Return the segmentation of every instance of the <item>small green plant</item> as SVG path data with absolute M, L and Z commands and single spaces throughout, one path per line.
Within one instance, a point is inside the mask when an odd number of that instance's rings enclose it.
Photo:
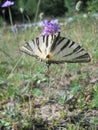
M 93 12 L 94 14 L 97 10 L 98 12 L 97 4 L 98 6 L 98 0 L 91 0 L 93 1 L 88 1 L 87 3 L 88 7 L 87 5 L 87 10 Z
M 68 11 L 67 10 L 67 15 L 72 15 L 74 13 L 75 7 L 75 1 L 73 0 L 74 1 L 68 0 L 64 0 L 64 4 Z
M 58 98 L 58 103 L 62 105 L 64 105 L 65 101 L 66 103 L 66 98 L 67 98 L 65 94 L 61 94 L 63 95 L 59 95 Z
M 33 94 L 34 95 L 40 97 L 44 96 L 44 93 L 39 89 L 35 88 L 35 90 L 34 88 L 32 92 Z
M 5 126 L 6 130 L 10 130 L 11 129 L 11 125 L 10 122 L 5 121 L 1 120 L 0 121 L 0 129 L 3 129 Z
M 94 107 L 98 108 L 98 85 L 97 83 L 94 87 L 95 92 L 94 93 L 93 101 L 92 102 Z

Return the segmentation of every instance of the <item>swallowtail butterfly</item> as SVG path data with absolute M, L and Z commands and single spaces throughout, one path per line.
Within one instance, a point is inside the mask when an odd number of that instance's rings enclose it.
M 65 37 L 61 37 L 60 32 L 54 35 L 41 36 L 37 38 L 33 39 L 25 44 L 25 45 L 20 48 L 21 51 L 27 53 L 27 54 L 39 59 L 40 59 L 46 63 L 49 68 L 49 66 L 50 64 L 55 63 L 57 64 L 66 62 L 71 63 L 76 63 L 89 62 L 91 59 L 88 53 L 79 45 L 69 39 Z

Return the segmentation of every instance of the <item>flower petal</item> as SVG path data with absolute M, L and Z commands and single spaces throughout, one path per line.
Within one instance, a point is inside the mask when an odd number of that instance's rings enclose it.
M 52 21 L 44 20 L 43 24 L 44 26 L 44 30 L 42 34 L 43 35 L 55 34 L 56 33 L 60 31 L 60 28 L 58 24 L 58 20 L 57 19 L 55 20 L 50 20 Z
M 0 7 L 8 7 L 14 5 L 14 4 L 13 0 L 12 2 L 8 0 Z

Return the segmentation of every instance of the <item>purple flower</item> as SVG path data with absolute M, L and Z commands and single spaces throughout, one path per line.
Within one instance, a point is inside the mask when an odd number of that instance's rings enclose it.
M 12 2 L 8 0 L 0 7 L 8 7 L 14 5 L 14 2 Z
M 43 35 L 55 34 L 56 33 L 60 31 L 60 28 L 58 24 L 58 20 L 52 20 L 50 21 L 46 20 L 42 23 L 44 23 L 44 30 L 42 34 Z

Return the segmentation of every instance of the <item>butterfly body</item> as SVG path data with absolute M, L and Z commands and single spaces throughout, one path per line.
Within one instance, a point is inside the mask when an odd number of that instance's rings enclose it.
M 89 54 L 79 45 L 69 39 L 60 36 L 60 33 L 53 35 L 41 36 L 32 40 L 28 42 L 27 42 L 25 46 L 22 46 L 21 51 L 22 51 L 32 56 L 42 60 L 43 61 L 47 64 L 55 63 L 57 64 L 66 62 L 71 63 L 76 63 L 89 62 L 91 60 Z

